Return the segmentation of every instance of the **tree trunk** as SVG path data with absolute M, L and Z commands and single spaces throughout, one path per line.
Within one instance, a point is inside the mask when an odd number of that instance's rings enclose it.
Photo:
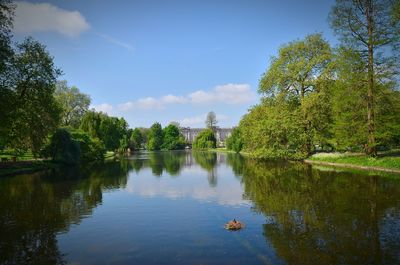
M 375 121 L 374 110 L 374 88 L 375 84 L 374 79 L 374 49 L 373 30 L 374 32 L 373 23 L 373 18 L 372 14 L 373 10 L 372 0 L 368 0 L 366 8 L 366 12 L 365 10 L 366 15 L 368 31 L 368 81 L 367 104 L 367 114 L 368 136 L 368 145 L 365 152 L 369 155 L 376 156 L 377 154 L 376 148 L 375 133 L 375 126 L 374 119 Z

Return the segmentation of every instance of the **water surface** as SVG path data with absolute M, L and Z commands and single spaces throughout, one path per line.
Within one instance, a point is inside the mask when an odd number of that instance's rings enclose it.
M 378 175 L 359 172 L 353 173 L 315 168 L 301 163 L 269 162 L 243 158 L 239 155 L 188 151 L 182 152 L 141 153 L 124 160 L 77 168 L 68 168 L 0 179 L 0 264 L 253 264 L 400 264 L 400 177 L 393 175 Z M 234 217 L 247 224 L 243 230 L 233 232 L 224 229 L 223 224 Z

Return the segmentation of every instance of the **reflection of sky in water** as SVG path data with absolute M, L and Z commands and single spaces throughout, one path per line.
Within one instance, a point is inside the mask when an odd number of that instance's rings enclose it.
M 171 176 L 165 171 L 161 177 L 154 177 L 150 168 L 146 168 L 137 173 L 131 171 L 126 188 L 127 192 L 149 197 L 160 196 L 173 199 L 180 198 L 191 198 L 203 201 L 214 202 L 223 205 L 229 205 L 233 206 L 240 205 L 250 205 L 250 201 L 242 199 L 243 191 L 240 181 L 232 176 L 232 169 L 225 165 L 219 165 L 213 170 L 218 182 L 216 186 L 210 187 L 208 180 L 209 173 L 197 165 L 191 165 L 189 166 L 184 166 L 180 172 L 180 176 Z

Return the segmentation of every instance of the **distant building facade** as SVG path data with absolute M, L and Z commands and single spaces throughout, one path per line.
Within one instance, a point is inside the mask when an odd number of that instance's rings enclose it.
M 188 143 L 193 143 L 193 142 L 196 137 L 201 131 L 205 130 L 205 128 L 199 128 L 181 127 L 180 130 L 185 139 Z M 213 129 L 215 130 L 214 131 L 218 146 L 225 142 L 226 138 L 228 138 L 232 132 L 232 128 L 221 128 L 217 127 Z

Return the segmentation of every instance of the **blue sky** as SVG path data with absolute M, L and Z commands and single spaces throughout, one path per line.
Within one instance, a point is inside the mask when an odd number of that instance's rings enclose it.
M 25 36 L 30 35 L 45 44 L 64 74 L 61 78 L 78 87 L 81 91 L 90 95 L 92 99 L 92 107 L 115 116 L 124 117 L 132 127 L 147 127 L 157 120 L 164 126 L 173 121 L 178 121 L 184 126 L 203 127 L 206 113 L 211 110 L 216 112 L 220 127 L 235 126 L 250 107 L 259 101 L 257 90 L 259 78 L 268 66 L 270 56 L 275 55 L 281 45 L 316 32 L 323 32 L 325 38 L 333 44 L 336 42 L 327 19 L 333 0 L 319 0 L 243 1 L 239 0 L 187 1 L 133 1 L 66 0 L 43 2 L 39 1 L 17 2 L 17 6 L 14 33 L 16 40 L 22 40 Z

